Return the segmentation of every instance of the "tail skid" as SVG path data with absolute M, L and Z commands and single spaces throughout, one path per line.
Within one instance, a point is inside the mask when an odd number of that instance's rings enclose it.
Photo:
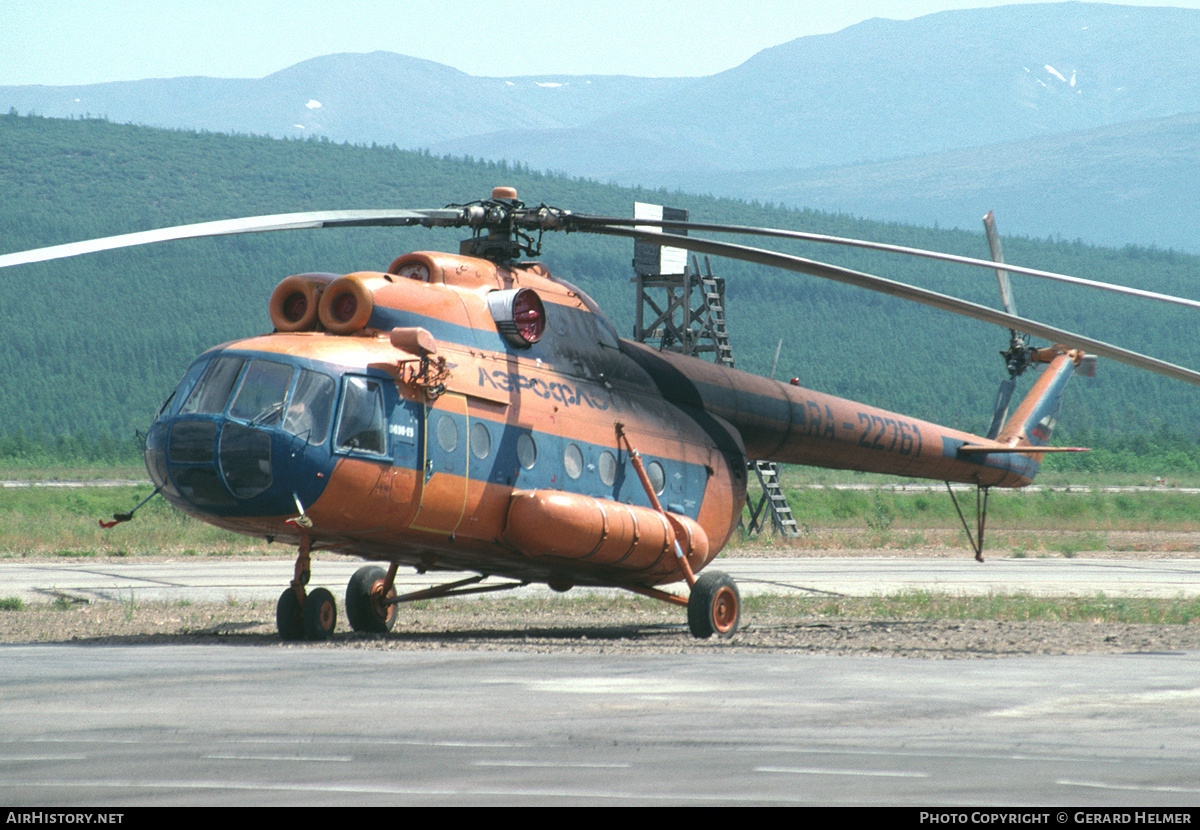
M 1079 447 L 1048 447 L 1066 385 L 1078 370 L 1087 376 L 1094 376 L 1095 358 L 1076 350 L 1055 347 L 1037 351 L 1036 359 L 1049 364 L 1011 417 L 1003 425 L 994 441 L 963 445 L 958 452 L 973 453 L 1019 453 L 1027 455 L 1033 462 L 1040 463 L 1041 454 L 1048 452 L 1080 452 L 1088 449 Z M 973 533 L 948 481 L 947 488 L 977 560 L 982 563 L 989 487 L 976 487 L 976 529 Z

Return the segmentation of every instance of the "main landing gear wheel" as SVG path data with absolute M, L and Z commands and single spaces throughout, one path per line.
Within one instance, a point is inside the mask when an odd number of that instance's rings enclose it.
M 277 628 L 283 641 L 297 641 L 303 639 L 305 635 L 303 612 L 303 605 L 293 588 L 289 587 L 282 594 L 277 605 Z
M 383 569 L 375 566 L 364 566 L 356 571 L 349 581 L 346 592 L 346 612 L 353 630 L 357 632 L 386 633 L 392 630 L 397 616 L 397 605 L 386 601 L 395 597 L 394 587 L 385 594 L 386 574 Z
M 331 636 L 335 628 L 337 615 L 336 605 L 333 595 L 326 588 L 319 588 L 308 594 L 303 607 L 303 624 L 305 637 L 310 640 L 326 640 Z
M 696 638 L 705 639 L 715 634 L 722 638 L 730 638 L 737 629 L 740 611 L 740 595 L 735 583 L 728 575 L 720 572 L 709 572 L 701 575 L 692 588 L 688 602 L 688 620 L 690 631 Z

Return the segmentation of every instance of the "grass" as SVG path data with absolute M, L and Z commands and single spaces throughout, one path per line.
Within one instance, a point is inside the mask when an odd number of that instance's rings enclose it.
M 991 489 L 986 546 L 991 551 L 1013 549 L 1021 554 L 1074 556 L 1089 550 L 1143 550 L 1146 541 L 1124 538 L 1131 532 L 1200 533 L 1200 496 L 1172 487 L 1158 487 L 1137 477 L 1079 476 L 1072 483 L 1021 490 Z M 948 547 L 965 547 L 967 543 L 954 505 L 942 484 L 842 471 L 783 468 L 782 485 L 794 515 L 803 532 L 799 540 L 781 540 L 768 533 L 753 539 L 733 538 L 730 548 L 795 547 L 807 549 Z M 974 531 L 974 491 L 958 491 L 958 500 Z M 1173 551 L 1194 549 L 1191 541 L 1168 540 Z M 1103 488 L 1140 486 L 1148 489 L 1129 492 L 1108 492 Z M 758 503 L 758 486 L 752 477 L 750 503 Z M 868 485 L 851 490 L 844 485 Z
M 1200 624 L 1200 597 L 1158 598 L 1116 598 L 1099 593 L 1091 596 L 1052 597 L 1021 593 L 1008 593 L 977 596 L 958 595 L 928 591 L 907 591 L 894 594 L 863 597 L 755 594 L 742 596 L 742 612 L 745 617 L 782 618 L 836 618 L 870 620 L 949 620 L 1042 621 L 1181 625 Z M 593 615 L 599 619 L 615 619 L 641 611 L 659 612 L 673 620 L 677 610 L 654 600 L 636 596 L 580 593 L 546 597 L 509 597 L 485 600 L 490 606 L 531 620 L 567 606 L 576 613 Z M 480 613 L 492 613 L 480 606 Z
M 116 486 L 46 487 L 7 487 L 0 489 L 0 557 L 50 556 L 83 559 L 113 556 L 132 557 L 157 554 L 199 556 L 288 553 L 264 542 L 213 528 L 172 509 L 161 497 L 150 500 L 131 521 L 104 531 L 97 522 L 132 508 L 153 491 L 149 484 L 132 483 Z M 986 548 L 995 555 L 1073 557 L 1092 550 L 1142 549 L 1143 542 L 1126 538 L 1126 532 L 1200 533 L 1200 496 L 1170 488 L 1118 493 L 1104 492 L 1102 486 L 1150 483 L 1129 477 L 1124 480 L 1093 476 L 1077 478 L 1070 490 L 991 491 Z M 832 489 L 832 484 L 912 484 L 895 478 L 847 472 L 788 467 L 783 469 L 783 486 L 802 533 L 798 540 L 780 540 L 769 533 L 747 540 L 736 533 L 729 548 L 794 547 L 804 549 L 966 547 L 965 538 L 951 501 L 938 482 L 930 490 L 864 490 Z M 137 469 L 97 469 L 46 471 L 21 470 L 29 476 L 9 476 L 30 481 L 36 474 L 53 472 L 63 481 L 76 476 L 123 480 L 137 473 Z M 1192 541 L 1168 541 L 1173 552 L 1192 550 Z M 959 494 L 969 516 L 973 516 L 974 493 Z
M 80 559 L 109 556 L 133 556 L 166 553 L 193 555 L 202 550 L 206 555 L 261 554 L 267 549 L 265 543 L 215 528 L 178 512 L 161 498 L 154 498 L 137 512 L 134 519 L 107 530 L 99 526 L 99 519 L 109 520 L 116 513 L 130 510 L 154 490 L 148 483 L 115 486 L 49 487 L 7 487 L 0 490 L 0 556 L 49 556 Z
M 134 592 L 131 588 L 127 602 L 119 593 L 119 597 L 125 621 L 128 622 L 133 619 L 137 606 Z
M 11 463 L 0 463 L 0 480 L 11 481 L 74 481 L 119 480 L 137 481 L 147 479 L 146 468 L 142 464 L 109 466 L 103 465 L 47 465 L 17 464 Z
M 891 620 L 969 620 L 1119 623 L 1172 625 L 1197 624 L 1200 620 L 1200 597 L 1167 599 L 1143 598 L 1111 598 L 1101 594 L 1079 597 L 1043 597 L 1023 593 L 962 596 L 923 591 L 913 591 L 879 597 L 788 597 L 752 595 L 743 599 L 745 611 L 771 616 L 815 617 Z

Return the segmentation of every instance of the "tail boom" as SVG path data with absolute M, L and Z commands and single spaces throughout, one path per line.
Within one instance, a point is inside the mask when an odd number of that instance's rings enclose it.
M 1084 357 L 1081 352 L 1060 350 L 994 440 L 689 357 L 658 351 L 626 342 L 622 345 L 649 373 L 664 396 L 680 406 L 696 408 L 724 419 L 742 434 L 748 459 L 872 472 L 998 487 L 1028 486 L 1039 470 L 1043 452 L 1061 450 L 1046 447 L 1066 384 Z

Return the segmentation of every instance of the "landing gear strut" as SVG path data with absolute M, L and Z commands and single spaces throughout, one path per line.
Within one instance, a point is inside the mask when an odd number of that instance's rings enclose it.
M 730 638 L 736 630 L 740 614 L 740 594 L 732 578 L 722 572 L 709 572 L 697 578 L 676 536 L 673 540 L 676 561 L 691 590 L 688 600 L 651 588 L 629 588 L 636 592 L 677 604 L 687 604 L 689 630 L 697 639 L 706 639 L 715 634 L 722 638 Z M 653 508 L 675 525 L 674 519 L 662 506 L 650 481 L 637 450 L 630 441 L 621 423 L 616 423 L 618 440 L 624 440 L 629 453 L 629 458 Z
M 949 482 L 946 482 L 946 486 L 963 526 L 970 544 L 975 554 L 975 559 L 980 562 L 984 561 L 983 553 L 984 547 L 984 535 L 986 523 L 989 488 L 980 485 L 976 485 L 976 521 L 977 535 L 972 535 L 971 529 Z

